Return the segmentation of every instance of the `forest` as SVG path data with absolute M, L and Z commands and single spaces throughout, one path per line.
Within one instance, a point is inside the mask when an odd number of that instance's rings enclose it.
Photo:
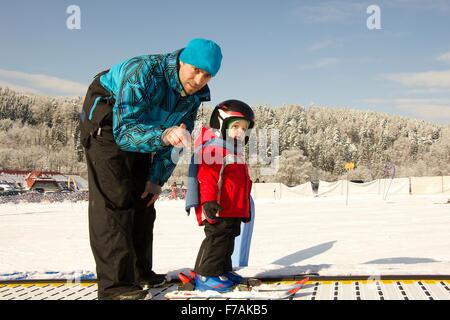
M 273 151 L 270 139 L 265 150 L 268 159 L 277 161 L 277 170 L 268 174 L 261 169 L 271 163 L 251 163 L 251 176 L 254 181 L 281 182 L 287 185 L 296 185 L 312 180 L 319 180 L 333 181 L 348 176 L 344 165 L 348 162 L 355 162 L 355 169 L 348 173 L 349 178 L 366 181 L 384 177 L 387 162 L 395 165 L 397 177 L 450 175 L 450 125 L 442 125 L 395 115 L 367 110 L 318 106 L 285 105 L 273 107 L 265 105 L 254 105 L 256 124 L 253 131 L 257 134 L 263 130 L 270 132 L 276 130 L 279 134 L 277 157 L 270 157 Z M 80 143 L 80 114 L 83 97 L 52 97 L 21 93 L 0 86 L 0 170 L 44 170 L 87 175 L 83 148 Z M 197 127 L 203 123 L 207 123 L 212 109 L 212 105 L 202 105 L 197 115 Z M 179 165 L 169 183 L 174 180 L 181 181 L 186 177 L 187 165 Z

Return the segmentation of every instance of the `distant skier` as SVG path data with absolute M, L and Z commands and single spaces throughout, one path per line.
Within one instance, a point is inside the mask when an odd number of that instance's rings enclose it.
M 177 198 L 177 190 L 178 188 L 176 182 L 173 182 L 171 186 L 171 194 L 169 198 L 169 199 L 174 200 L 178 199 Z
M 318 197 L 319 185 L 320 181 L 318 180 L 312 180 L 310 181 L 312 190 L 314 197 Z
M 215 290 L 221 292 L 229 291 L 237 283 L 243 281 L 240 276 L 232 272 L 232 261 L 231 257 L 234 249 L 235 237 L 239 236 L 242 221 L 249 222 L 251 218 L 251 204 L 250 193 L 252 183 L 250 179 L 248 168 L 243 155 L 243 148 L 248 141 L 249 131 L 254 125 L 255 117 L 251 108 L 242 101 L 234 100 L 228 100 L 217 105 L 213 111 L 210 121 L 210 129 L 203 127 L 200 134 L 195 143 L 195 153 L 196 165 L 191 164 L 189 172 L 188 191 L 186 202 L 186 210 L 195 207 L 198 224 L 204 227 L 205 237 L 199 250 L 195 265 L 195 287 L 199 290 Z
M 172 160 L 171 154 L 174 147 L 190 146 L 190 137 L 200 103 L 210 100 L 210 92 L 207 83 L 219 72 L 222 56 L 220 47 L 214 41 L 203 39 L 192 39 L 185 48 L 166 54 L 145 55 L 129 59 L 97 75 L 87 91 L 81 115 L 81 140 L 85 149 L 89 181 L 89 228 L 90 242 L 95 261 L 98 280 L 98 299 L 137 300 L 147 296 L 146 288 L 163 284 L 165 280 L 165 274 L 156 274 L 153 270 L 153 230 L 156 213 L 154 204 L 161 192 L 161 188 L 171 176 L 176 165 Z
M 181 187 L 182 195 L 182 199 L 185 199 L 186 198 L 187 188 L 184 183 L 184 181 L 182 181 L 181 184 L 180 189 Z

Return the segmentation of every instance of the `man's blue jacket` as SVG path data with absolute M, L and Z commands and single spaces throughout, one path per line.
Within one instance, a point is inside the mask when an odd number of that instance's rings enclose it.
M 125 61 L 114 66 L 100 78 L 101 85 L 108 91 L 115 100 L 113 111 L 113 132 L 114 138 L 119 147 L 126 151 L 146 153 L 154 153 L 153 162 L 147 179 L 162 186 L 170 177 L 176 165 L 171 159 L 172 147 L 163 146 L 160 138 L 164 130 L 172 126 L 179 125 L 183 123 L 187 126 L 187 130 L 192 133 L 198 109 L 202 101 L 210 101 L 210 92 L 207 85 L 194 95 L 186 95 L 179 79 L 178 72 L 178 59 L 181 49 L 169 54 L 146 55 L 133 58 Z M 95 103 L 90 112 L 90 119 L 95 111 Z

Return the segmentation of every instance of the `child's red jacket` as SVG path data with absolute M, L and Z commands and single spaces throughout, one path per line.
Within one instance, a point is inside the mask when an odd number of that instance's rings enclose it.
M 199 195 L 201 205 L 195 208 L 198 224 L 202 225 L 205 219 L 212 222 L 203 212 L 203 204 L 210 201 L 217 201 L 223 209 L 217 215 L 222 218 L 237 218 L 250 219 L 250 195 L 252 183 L 249 176 L 248 167 L 242 154 L 238 154 L 230 151 L 224 147 L 211 144 L 204 146 L 201 150 L 201 155 L 198 167 Z M 209 129 L 202 127 L 200 136 L 195 140 L 195 148 L 206 143 L 210 140 L 218 137 L 214 132 Z

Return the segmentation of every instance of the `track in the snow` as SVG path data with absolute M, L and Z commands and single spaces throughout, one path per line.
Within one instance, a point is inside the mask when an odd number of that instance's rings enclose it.
M 367 280 L 367 277 L 313 277 L 296 295 L 292 300 L 450 300 L 450 276 L 416 276 L 391 276 L 373 280 Z M 77 283 L 62 281 L 28 280 L 27 281 L 5 282 L 0 282 L 0 300 L 97 300 L 97 283 L 92 281 L 84 281 Z M 163 287 L 151 289 L 153 300 L 165 300 L 164 294 L 177 289 L 177 283 L 171 283 Z M 295 280 L 286 279 L 281 281 L 288 283 Z

